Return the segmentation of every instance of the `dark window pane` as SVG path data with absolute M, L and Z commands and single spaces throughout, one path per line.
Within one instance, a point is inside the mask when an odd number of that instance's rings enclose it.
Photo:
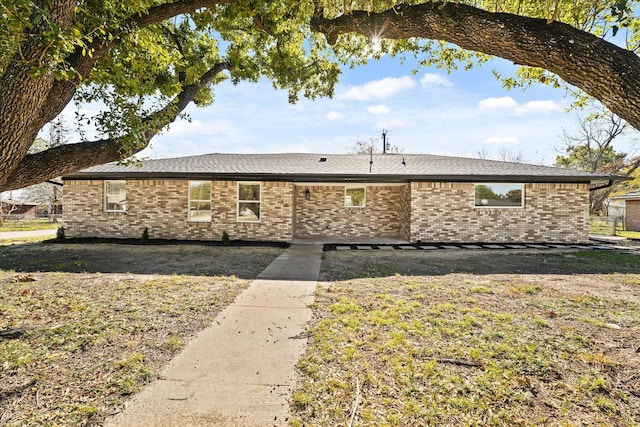
M 260 184 L 239 184 L 239 200 L 244 201 L 260 201 Z

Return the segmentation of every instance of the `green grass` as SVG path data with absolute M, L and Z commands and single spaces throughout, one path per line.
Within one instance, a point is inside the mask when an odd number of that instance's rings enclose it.
M 32 220 L 12 221 L 6 220 L 0 224 L 0 232 L 11 231 L 32 231 L 36 230 L 57 229 L 62 223 L 53 223 L 47 219 L 42 219 L 40 220 Z
M 640 239 L 640 232 L 632 231 L 617 231 L 615 235 L 620 236 L 632 239 Z
M 545 258 L 547 263 L 567 273 L 575 272 L 586 273 L 640 273 L 640 256 L 635 253 L 615 250 L 605 251 L 597 251 L 589 250 L 572 253 L 563 253 L 553 254 Z
M 41 242 L 46 240 L 50 240 L 53 236 L 38 236 L 34 237 L 26 237 L 18 238 L 4 239 L 0 239 L 0 246 L 29 243 L 34 243 Z

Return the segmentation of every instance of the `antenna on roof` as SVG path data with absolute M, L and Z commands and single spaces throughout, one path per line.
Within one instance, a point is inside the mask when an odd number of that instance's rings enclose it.
M 369 161 L 370 167 L 370 173 L 372 172 L 373 158 L 373 147 L 370 147 L 370 163 Z
M 387 131 L 383 129 L 382 135 L 383 147 L 383 154 L 386 154 L 387 150 L 389 147 L 386 139 L 387 133 Z

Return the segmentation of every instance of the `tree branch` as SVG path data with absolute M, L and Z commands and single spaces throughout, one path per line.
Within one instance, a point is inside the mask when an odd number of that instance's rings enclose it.
M 222 62 L 217 64 L 205 73 L 198 82 L 187 86 L 164 108 L 155 112 L 144 119 L 149 124 L 143 142 L 133 147 L 127 145 L 128 135 L 118 138 L 56 146 L 38 153 L 26 155 L 4 184 L 0 186 L 0 191 L 5 191 L 21 188 L 92 166 L 120 160 L 127 156 L 137 153 L 147 147 L 151 139 L 163 128 L 173 122 L 202 89 L 208 85 L 219 73 L 231 69 L 231 64 L 227 62 Z
M 357 11 L 332 19 L 315 16 L 311 22 L 312 29 L 325 34 L 329 43 L 336 43 L 338 36 L 345 33 L 358 33 L 370 38 L 405 39 L 413 37 L 446 41 L 468 50 L 480 52 L 509 60 L 519 64 L 546 69 L 599 100 L 609 109 L 627 121 L 636 129 L 640 129 L 640 58 L 634 53 L 566 24 L 505 13 L 492 13 L 467 5 L 450 2 L 430 2 L 417 5 L 402 5 L 380 13 Z
M 69 65 L 78 72 L 82 79 L 87 78 L 98 60 L 107 52 L 119 43 L 123 34 L 130 32 L 134 28 L 145 28 L 182 14 L 191 13 L 203 8 L 224 4 L 232 3 L 234 0 L 180 0 L 175 2 L 159 5 L 151 8 L 145 12 L 133 15 L 124 21 L 123 25 L 113 31 L 115 35 L 108 39 L 98 37 L 83 47 L 78 47 L 68 58 Z M 60 80 L 55 82 L 40 114 L 42 125 L 52 121 L 68 104 L 72 99 L 81 80 Z M 83 51 L 92 52 L 91 56 L 82 53 Z

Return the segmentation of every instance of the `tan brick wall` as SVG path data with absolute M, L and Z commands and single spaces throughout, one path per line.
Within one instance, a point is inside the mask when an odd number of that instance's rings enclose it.
M 403 201 L 403 192 L 408 194 L 408 185 L 402 186 L 366 186 L 366 206 L 362 208 L 344 206 L 345 187 L 341 185 L 330 186 L 325 185 L 303 186 L 296 186 L 296 194 L 295 233 L 297 237 L 324 236 L 349 237 L 389 237 L 398 238 L 403 237 L 403 228 L 408 232 L 408 227 L 402 221 L 408 221 L 408 215 L 402 213 L 402 209 L 407 203 L 406 194 Z M 309 200 L 305 199 L 305 189 L 311 191 Z
M 474 208 L 474 183 L 425 183 L 413 182 L 411 186 L 411 198 L 414 208 L 411 214 L 411 240 L 438 242 L 585 242 L 588 238 L 588 203 L 589 193 L 587 184 L 525 184 L 525 205 L 523 209 Z
M 625 212 L 625 226 L 627 230 L 632 231 L 640 231 L 640 200 L 625 200 L 626 207 Z
M 187 222 L 188 188 L 188 180 L 128 180 L 126 185 L 127 191 L 127 212 L 119 213 L 103 212 L 103 180 L 84 181 L 66 180 L 65 185 L 64 201 L 65 207 L 64 220 L 66 237 L 140 238 L 144 228 L 148 227 L 150 238 L 197 240 L 220 240 L 223 231 L 227 231 L 232 240 L 241 240 L 290 241 L 292 237 L 293 211 L 293 183 L 262 183 L 261 223 L 240 223 L 236 222 L 237 181 L 212 181 L 212 222 Z
M 401 186 L 367 186 L 366 208 L 344 208 L 344 186 L 296 186 L 292 183 L 262 182 L 261 222 L 256 224 L 236 222 L 237 181 L 212 181 L 212 222 L 187 222 L 187 180 L 127 180 L 128 211 L 124 213 L 108 213 L 103 211 L 103 181 L 66 180 L 65 184 L 64 205 L 64 222 L 67 237 L 139 238 L 146 226 L 152 238 L 208 240 L 220 240 L 223 231 L 227 230 L 232 240 L 292 241 L 294 223 L 297 236 L 389 237 L 436 242 L 584 242 L 588 240 L 588 186 L 584 184 L 526 184 L 525 189 L 525 207 L 521 209 L 474 209 L 474 187 L 472 183 L 414 183 Z M 305 200 L 304 191 L 307 187 L 310 191 L 310 200 Z

